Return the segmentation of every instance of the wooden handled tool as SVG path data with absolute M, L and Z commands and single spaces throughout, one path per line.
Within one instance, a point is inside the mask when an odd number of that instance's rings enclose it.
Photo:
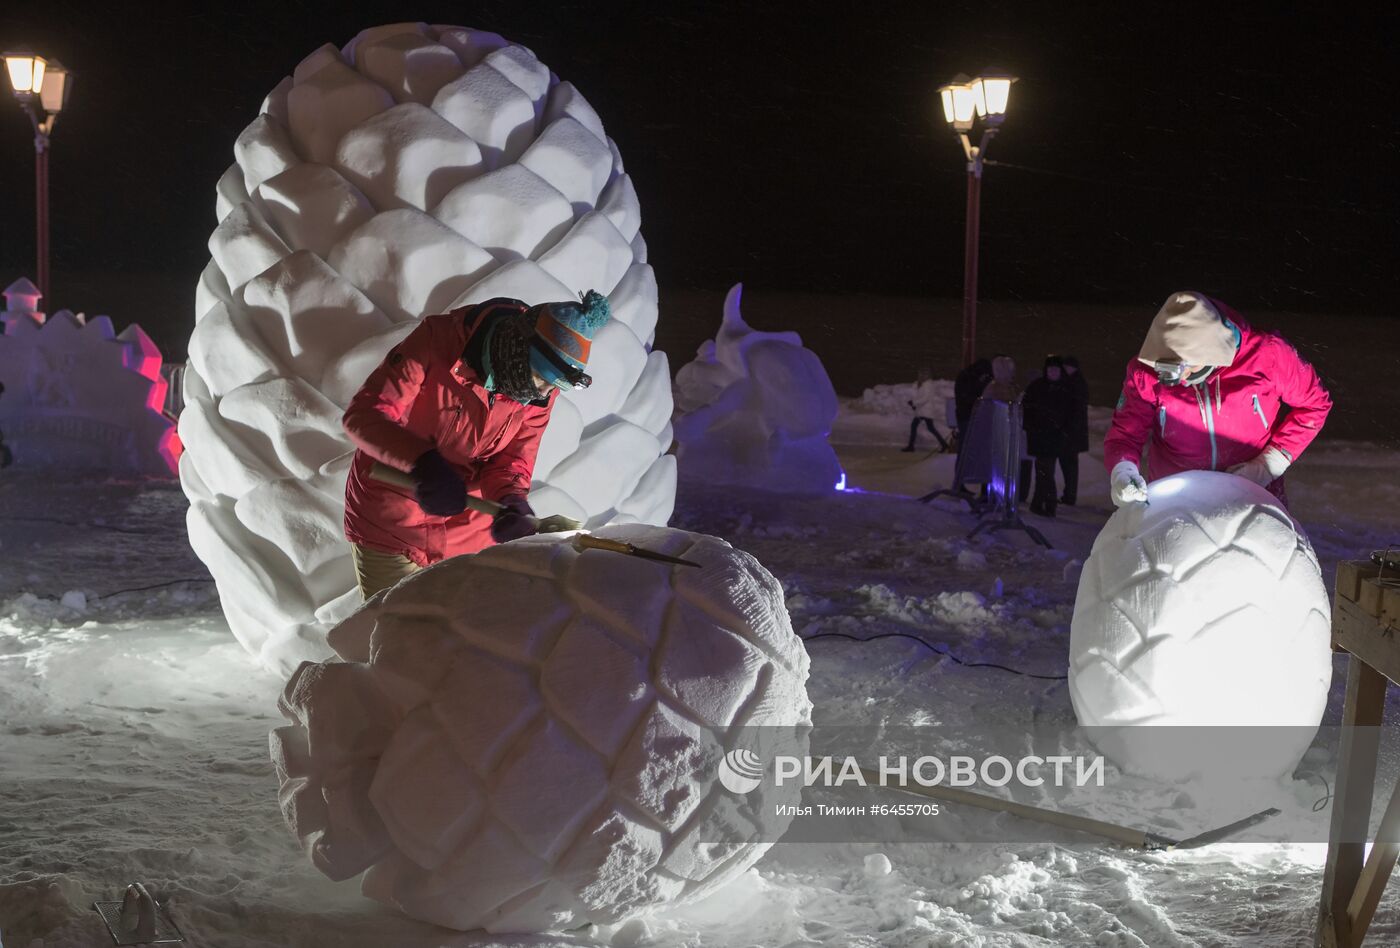
M 376 461 L 371 467 L 371 477 L 376 480 L 412 491 L 416 489 L 416 483 L 410 475 L 397 469 Z M 578 531 L 582 525 L 577 521 L 562 515 L 553 515 L 543 518 L 536 518 L 536 533 L 556 533 Z M 495 518 L 506 510 L 503 506 L 488 499 L 468 493 L 466 497 L 467 508 L 479 513 Z

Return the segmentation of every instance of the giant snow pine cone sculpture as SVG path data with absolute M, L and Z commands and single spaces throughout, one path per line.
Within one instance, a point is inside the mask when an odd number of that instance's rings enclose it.
M 616 921 L 656 906 L 698 898 L 748 869 L 789 824 L 775 806 L 801 798 L 797 784 L 758 780 L 743 793 L 728 790 L 721 776 L 726 753 L 753 753 L 766 769 L 776 753 L 805 755 L 811 705 L 805 688 L 809 659 L 788 618 L 781 585 L 753 557 L 718 539 L 660 527 L 608 526 L 600 534 L 694 561 L 702 568 L 671 566 L 597 550 L 579 553 L 557 535 L 530 538 L 440 562 L 376 597 L 329 634 L 342 661 L 303 665 L 289 682 L 280 706 L 291 722 L 270 735 L 284 817 L 316 866 L 333 879 L 364 875 L 364 893 L 423 920 L 458 929 L 541 932 Z
M 1195 470 L 1156 481 L 1149 486 L 1150 506 L 1131 504 L 1118 510 L 1103 528 L 1082 571 L 1071 628 L 1069 690 L 1079 724 L 1094 728 L 1089 737 L 1124 770 L 1171 780 L 1192 777 L 1274 777 L 1290 773 L 1312 740 L 1326 705 L 1331 677 L 1330 608 L 1316 557 L 1304 532 L 1270 492 L 1239 476 Z
M 301 660 L 325 657 L 324 632 L 359 606 L 347 543 L 342 534 L 343 492 L 352 446 L 341 430 L 340 415 L 367 374 L 422 316 L 500 295 L 536 302 L 570 299 L 589 287 L 608 294 L 615 318 L 595 339 L 589 367 L 594 386 L 559 397 L 540 449 L 531 501 L 540 514 L 561 513 L 595 526 L 609 522 L 666 523 L 674 502 L 675 465 L 669 455 L 671 402 L 666 358 L 650 350 L 657 314 L 656 286 L 641 234 L 638 200 L 618 153 L 592 108 L 571 84 L 561 81 L 528 50 L 487 31 L 409 23 L 367 29 L 340 51 L 329 44 L 314 52 L 274 89 L 235 145 L 236 162 L 217 184 L 218 226 L 209 240 L 212 259 L 199 281 L 180 426 L 190 542 L 216 579 L 228 622 L 239 640 L 266 665 L 288 672 Z

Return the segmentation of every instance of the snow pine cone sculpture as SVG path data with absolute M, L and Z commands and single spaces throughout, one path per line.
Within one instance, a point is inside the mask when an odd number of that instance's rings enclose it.
M 1302 530 L 1270 492 L 1238 476 L 1197 470 L 1153 482 L 1149 488 L 1150 505 L 1132 504 L 1117 510 L 1097 539 L 1082 572 L 1071 629 L 1069 687 L 1079 724 L 1095 728 L 1088 736 L 1124 770 L 1157 777 L 1275 777 L 1291 772 L 1311 742 L 1324 712 L 1331 676 L 1329 604 L 1316 557 Z M 1182 725 L 1158 730 L 1136 725 Z M 1202 732 L 1198 726 L 1233 726 Z
M 589 366 L 593 386 L 559 396 L 536 461 L 531 503 L 542 514 L 562 513 L 594 527 L 607 522 L 666 523 L 674 504 L 675 464 L 670 455 L 670 382 L 665 355 L 650 351 L 657 315 L 656 285 L 641 235 L 638 197 L 597 115 L 573 86 L 560 80 L 527 49 L 486 31 L 408 23 L 365 30 L 342 50 L 326 45 L 306 58 L 272 92 L 234 146 L 236 161 L 217 184 L 218 225 L 209 241 L 212 258 L 198 284 L 180 431 L 191 543 L 216 579 L 228 622 L 240 641 L 268 666 L 288 672 L 301 660 L 325 657 L 325 631 L 360 605 L 342 528 L 344 488 L 352 446 L 340 427 L 341 414 L 365 376 L 425 316 L 501 295 L 533 303 L 573 299 L 589 288 L 608 295 L 614 318 L 594 339 Z
M 798 790 L 765 781 L 741 796 L 720 783 L 722 758 L 737 745 L 806 754 L 808 656 L 790 624 L 780 584 L 754 558 L 713 537 L 637 525 L 605 528 L 599 534 L 697 562 L 698 570 L 594 550 L 581 553 L 555 535 L 534 537 L 448 560 L 404 579 L 331 631 L 329 640 L 344 661 L 301 665 L 279 704 L 292 723 L 270 733 L 284 816 L 317 868 L 335 880 L 365 874 L 364 893 L 422 920 L 461 930 L 543 931 L 614 922 L 658 905 L 696 898 L 748 869 L 787 826 L 774 804 L 795 801 Z

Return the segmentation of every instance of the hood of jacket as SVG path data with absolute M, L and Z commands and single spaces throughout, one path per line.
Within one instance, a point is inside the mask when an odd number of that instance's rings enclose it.
M 1156 362 L 1177 363 L 1198 366 L 1228 366 L 1234 361 L 1240 342 L 1240 334 L 1237 324 L 1229 318 L 1230 309 L 1195 291 L 1181 291 L 1171 295 L 1159 310 L 1151 324 L 1138 356 L 1139 360 L 1150 366 Z

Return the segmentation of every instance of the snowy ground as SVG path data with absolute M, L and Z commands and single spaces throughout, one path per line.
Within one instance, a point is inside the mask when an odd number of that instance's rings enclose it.
M 594 944 L 679 946 L 1204 946 L 1308 944 L 1315 922 L 1323 846 L 1239 844 L 1177 854 L 1140 855 L 1069 835 L 1031 843 L 780 844 L 748 875 L 704 903 L 612 929 L 559 938 L 486 938 L 433 930 L 361 899 L 354 883 L 328 883 L 303 858 L 281 821 L 266 740 L 282 681 L 253 667 L 227 630 L 206 574 L 184 540 L 184 497 L 172 482 L 69 483 L 7 474 L 0 478 L 0 936 L 8 947 L 87 948 L 107 941 L 90 906 L 139 878 L 172 902 L 191 946 L 409 948 Z M 1019 536 L 963 540 L 974 521 L 954 503 L 920 505 L 909 499 L 948 482 L 952 457 L 896 451 L 907 435 L 907 415 L 870 411 L 856 400 L 846 403 L 833 436 L 855 491 L 809 500 L 683 484 L 674 526 L 716 534 L 753 553 L 785 583 L 795 627 L 804 634 L 914 632 L 970 661 L 994 661 L 1035 673 L 1062 674 L 1074 593 L 1073 572 L 1109 512 L 1102 469 L 1086 459 L 1080 505 L 1054 521 L 1035 520 L 1057 547 L 1045 552 Z M 818 724 L 1065 723 L 1073 720 L 1064 683 L 963 666 L 903 638 L 860 643 L 830 638 L 812 642 L 812 694 Z M 1318 444 L 1290 477 L 1290 493 L 1330 576 L 1336 561 L 1400 539 L 1400 488 L 1393 479 L 1398 449 L 1339 442 Z M 1378 945 L 1400 937 L 1400 910 L 1388 895 L 1372 928 Z M 1184 794 L 1159 787 L 1158 829 L 1181 823 Z M 1341 674 L 1335 678 L 1329 722 L 1340 719 Z M 1318 788 L 1301 785 L 1277 788 L 1300 799 Z M 967 812 L 959 820 L 1006 820 Z

